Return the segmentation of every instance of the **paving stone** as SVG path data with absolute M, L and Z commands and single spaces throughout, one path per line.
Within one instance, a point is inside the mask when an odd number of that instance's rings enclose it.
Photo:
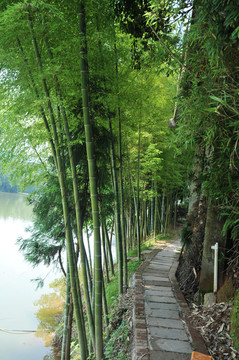
M 153 271 L 157 274 L 163 272 L 168 273 L 170 268 L 170 266 L 166 267 L 168 266 L 159 265 L 157 266 L 151 266 L 153 267 L 149 266 L 144 272 L 144 274 L 150 271 L 152 272 Z
M 145 297 L 145 301 L 151 302 L 166 303 L 172 303 L 170 304 L 175 303 L 175 304 L 177 303 L 175 297 L 169 296 L 162 296 L 158 297 L 160 296 L 148 295 L 146 293 Z
M 150 360 L 162 360 L 190 360 L 191 358 L 191 354 L 187 354 L 171 352 L 159 351 L 150 351 Z
M 186 331 L 181 329 L 176 329 L 161 327 L 150 327 L 150 336 L 152 336 L 154 338 L 172 339 L 177 340 L 188 341 L 188 337 Z
M 170 288 L 163 286 L 158 286 L 147 284 L 145 284 L 144 287 L 145 291 L 149 291 L 147 290 L 154 291 L 161 291 L 163 292 L 172 291 L 171 288 L 170 286 Z
M 179 311 L 179 307 L 177 303 L 170 303 L 172 304 L 164 303 L 152 302 L 149 302 L 145 303 L 145 308 L 154 310 L 153 309 L 170 310 Z
M 146 315 L 157 318 L 172 319 L 180 319 L 179 314 L 179 312 L 174 310 L 160 309 L 153 309 L 145 308 L 145 311 Z
M 155 269 L 157 271 L 160 269 L 169 270 L 170 266 L 170 265 L 161 264 L 161 263 L 159 264 L 150 264 L 147 268 L 146 270 L 153 269 Z
M 148 269 L 144 271 L 143 275 L 146 275 L 148 273 L 152 274 L 153 272 L 155 275 L 156 276 L 162 276 L 162 274 L 165 274 L 167 278 L 169 273 L 169 268 L 168 270 L 162 269 L 154 269 L 148 268 Z
M 148 276 L 155 276 L 164 277 L 168 278 L 168 271 L 163 270 L 157 271 L 153 269 L 148 269 L 144 272 L 143 276 L 147 275 Z
M 191 353 L 193 350 L 189 342 L 187 341 L 176 340 L 166 339 L 162 339 L 164 338 L 157 339 L 151 338 L 150 344 L 150 350 L 160 350 L 169 351 L 177 353 L 187 353 L 191 354 Z M 176 357 L 175 360 L 177 359 Z
M 148 327 L 164 327 L 176 329 L 184 329 L 184 326 L 181 320 L 182 319 L 173 319 L 157 318 L 148 316 L 147 319 L 147 323 Z
M 143 273 L 143 279 L 151 281 L 159 281 L 163 282 L 165 281 L 169 281 L 169 278 L 168 277 L 164 277 L 149 275 L 144 275 Z
M 163 252 L 163 250 L 158 257 L 158 255 L 155 256 L 156 259 L 160 257 L 173 258 L 176 256 L 171 252 L 172 251 L 168 252 L 170 251 L 166 252 L 167 251 Z
M 157 265 L 164 264 L 171 264 L 173 262 L 173 258 L 171 259 L 167 257 L 160 257 L 162 256 L 158 257 L 156 256 L 152 261 L 151 259 L 150 264 L 159 264 Z
M 164 264 L 170 264 L 168 265 L 172 264 L 173 260 L 173 258 L 171 259 L 167 257 L 168 258 L 164 257 L 155 257 L 154 260 L 151 261 L 150 264 L 158 264 L 158 265 L 162 264 L 166 265 Z
M 158 286 L 162 286 L 171 288 L 171 282 L 169 281 L 165 282 L 167 281 L 162 281 L 164 282 L 160 281 L 150 280 L 144 279 L 144 284 Z
M 168 296 L 173 297 L 174 295 L 171 289 L 170 288 L 166 288 L 163 290 L 158 290 L 158 288 L 154 288 L 156 289 L 149 289 L 145 290 L 145 295 L 150 296 Z

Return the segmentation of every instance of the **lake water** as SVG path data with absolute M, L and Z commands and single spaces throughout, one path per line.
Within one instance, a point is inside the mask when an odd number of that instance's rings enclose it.
M 38 309 L 33 303 L 37 301 L 45 294 L 50 294 L 54 291 L 49 288 L 49 284 L 56 278 L 61 276 L 60 272 L 44 266 L 39 266 L 33 269 L 30 264 L 26 263 L 22 253 L 18 251 L 18 247 L 16 243 L 17 238 L 26 234 L 25 228 L 32 224 L 32 210 L 25 202 L 26 196 L 19 194 L 0 193 L 0 287 L 1 291 L 0 298 L 0 360 L 56 360 L 50 347 L 46 347 L 44 341 L 34 333 L 22 334 L 16 334 L 14 330 L 32 330 L 36 332 L 39 322 L 35 314 Z M 37 278 L 45 278 L 45 283 L 43 288 L 36 290 L 36 284 L 30 280 Z M 112 249 L 114 260 L 116 257 L 116 249 L 114 235 L 113 237 Z M 90 240 L 91 255 L 93 256 L 94 252 L 93 245 L 93 236 L 91 233 Z M 86 244 L 86 235 L 84 235 Z
M 0 286 L 1 290 L 0 299 L 0 360 L 44 360 L 50 357 L 51 349 L 44 345 L 44 341 L 33 333 L 29 334 L 15 334 L 7 333 L 1 330 L 36 330 L 39 322 L 35 315 L 37 309 L 34 303 L 44 294 L 52 292 L 48 285 L 59 275 L 49 268 L 42 266 L 33 269 L 29 264 L 25 262 L 22 254 L 18 252 L 18 247 L 15 240 L 20 236 L 24 236 L 26 227 L 31 225 L 32 217 L 32 213 L 31 208 L 25 205 L 25 195 L 16 194 L 0 193 Z M 36 284 L 30 281 L 37 277 L 46 278 L 44 288 L 36 290 Z

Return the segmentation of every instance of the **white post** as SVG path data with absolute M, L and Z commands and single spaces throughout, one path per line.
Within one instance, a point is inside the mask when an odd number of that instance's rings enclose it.
M 214 293 L 218 292 L 217 291 L 218 281 L 218 243 L 216 242 L 214 246 L 211 246 L 211 249 L 214 250 Z

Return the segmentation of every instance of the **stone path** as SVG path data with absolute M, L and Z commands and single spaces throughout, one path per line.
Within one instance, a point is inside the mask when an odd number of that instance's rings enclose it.
M 188 328 L 182 317 L 182 306 L 186 306 L 183 299 L 182 303 L 176 295 L 172 282 L 176 268 L 175 266 L 177 252 L 182 248 L 178 239 L 160 251 L 153 251 L 149 257 L 141 266 L 135 274 L 135 302 L 134 325 L 134 345 L 133 360 L 190 360 L 192 351 L 196 349 Z M 172 274 L 172 267 L 173 269 L 173 277 Z

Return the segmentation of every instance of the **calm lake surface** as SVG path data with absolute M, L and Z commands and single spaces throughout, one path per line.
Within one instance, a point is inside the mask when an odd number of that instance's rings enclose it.
M 19 252 L 16 243 L 16 239 L 20 236 L 24 236 L 26 227 L 31 225 L 32 217 L 32 213 L 31 208 L 25 205 L 25 195 L 16 194 L 0 193 L 0 286 L 1 290 L 0 301 L 0 360 L 40 360 L 53 359 L 50 355 L 52 349 L 45 347 L 43 340 L 33 333 L 29 334 L 10 334 L 1 330 L 36 330 L 39 322 L 35 315 L 37 308 L 34 304 L 42 295 L 53 291 L 47 286 L 56 278 L 61 274 L 57 273 L 46 267 L 40 266 L 34 269 L 24 261 L 23 255 Z M 39 277 L 46 278 L 44 288 L 36 290 L 36 284 L 30 280 Z

